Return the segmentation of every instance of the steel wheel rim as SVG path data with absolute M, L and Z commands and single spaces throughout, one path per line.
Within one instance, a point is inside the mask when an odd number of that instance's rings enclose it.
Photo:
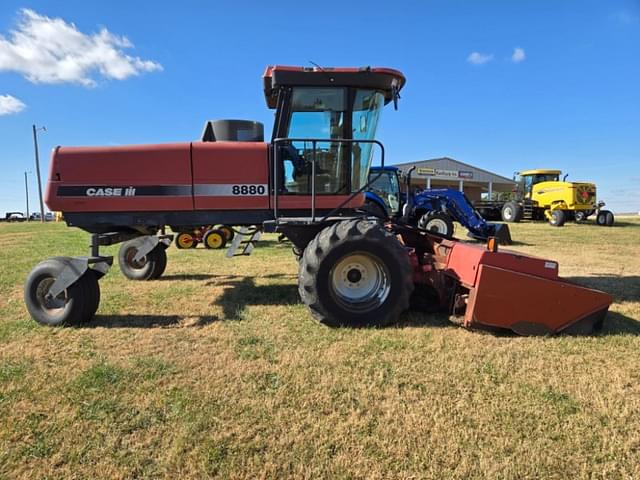
M 376 308 L 384 303 L 389 295 L 391 287 L 389 270 L 383 262 L 376 256 L 363 252 L 354 252 L 343 257 L 333 266 L 329 277 L 330 289 L 335 300 L 345 309 L 354 312 L 365 312 Z
M 132 247 L 126 250 L 125 257 L 127 265 L 133 269 L 138 270 L 143 269 L 147 262 L 147 257 L 143 256 L 140 260 L 136 261 L 135 257 L 137 253 L 137 248 Z
M 47 294 L 50 288 L 56 280 L 52 277 L 46 277 L 39 282 L 36 288 L 36 297 L 40 306 L 47 314 L 55 317 L 62 315 L 67 304 L 66 289 L 56 297 L 49 297 Z
M 509 220 L 513 218 L 513 212 L 511 207 L 508 206 L 504 208 L 504 218 L 507 220 Z
M 178 237 L 178 242 L 182 248 L 189 248 L 193 245 L 194 241 L 192 236 L 188 234 L 183 234 Z
M 216 234 L 212 234 L 207 237 L 207 243 L 210 247 L 214 249 L 219 248 L 222 244 L 222 238 L 220 235 Z
M 447 225 L 445 221 L 438 218 L 428 220 L 426 229 L 431 232 L 434 232 L 442 234 L 447 234 Z

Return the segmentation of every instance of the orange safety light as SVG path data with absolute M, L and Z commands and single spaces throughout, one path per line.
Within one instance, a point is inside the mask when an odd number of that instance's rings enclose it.
M 489 236 L 487 242 L 487 250 L 493 253 L 497 252 L 498 250 L 499 241 L 498 241 L 497 237 L 491 236 Z

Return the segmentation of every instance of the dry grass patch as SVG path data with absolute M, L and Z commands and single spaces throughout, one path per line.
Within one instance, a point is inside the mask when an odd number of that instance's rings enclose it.
M 558 230 L 543 224 L 519 224 L 512 227 L 517 250 L 560 260 L 561 274 L 615 295 L 603 334 L 592 337 L 523 338 L 471 332 L 449 325 L 442 315 L 405 314 L 395 328 L 363 330 L 329 329 L 315 323 L 297 298 L 296 265 L 289 248 L 269 236 L 253 256 L 225 260 L 221 251 L 170 249 L 166 275 L 156 282 L 127 282 L 116 266 L 101 283 L 103 298 L 97 317 L 89 324 L 61 329 L 41 328 L 28 319 L 20 299 L 22 284 L 30 268 L 46 255 L 84 254 L 88 236 L 60 225 L 0 225 L 0 234 L 0 352 L 0 478 L 62 477 L 67 478 L 201 478 L 205 477 L 262 478 L 635 478 L 640 476 L 640 370 L 637 363 L 640 340 L 640 221 L 634 219 L 612 228 L 569 224 Z

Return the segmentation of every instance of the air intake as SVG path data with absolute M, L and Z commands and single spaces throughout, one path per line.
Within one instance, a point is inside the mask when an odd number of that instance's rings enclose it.
M 243 120 L 217 120 L 215 121 L 206 121 L 201 140 L 204 142 L 227 141 L 242 142 L 264 142 L 264 128 L 262 123 L 253 121 Z

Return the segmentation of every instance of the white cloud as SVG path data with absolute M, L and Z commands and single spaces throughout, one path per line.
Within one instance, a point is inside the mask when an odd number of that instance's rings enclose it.
M 21 112 L 26 106 L 23 102 L 16 98 L 10 95 L 0 95 L 0 116 L 13 114 Z
M 524 49 L 520 48 L 521 47 L 516 47 L 511 57 L 512 62 L 516 63 L 520 63 L 526 59 L 526 55 Z
M 80 32 L 75 25 L 60 18 L 52 18 L 41 15 L 29 9 L 22 9 L 20 13 L 20 19 L 15 29 L 11 30 L 9 38 L 0 35 L 0 71 L 13 71 L 21 74 L 34 83 L 76 83 L 86 86 L 93 86 L 96 82 L 96 76 L 119 80 L 144 72 L 162 70 L 162 66 L 158 63 L 125 54 L 122 49 L 132 48 L 133 44 L 125 37 L 115 35 L 104 28 L 97 33 L 87 34 Z
M 493 54 L 484 54 L 477 52 L 473 52 L 467 57 L 467 61 L 472 64 L 477 65 L 481 65 L 486 63 L 490 61 L 494 58 Z

